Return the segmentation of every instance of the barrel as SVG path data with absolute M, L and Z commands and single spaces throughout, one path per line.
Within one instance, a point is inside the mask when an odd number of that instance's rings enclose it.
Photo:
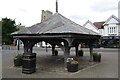
M 32 74 L 32 73 L 36 72 L 36 53 L 27 54 L 23 53 L 23 62 L 22 69 L 22 73 L 28 74 Z

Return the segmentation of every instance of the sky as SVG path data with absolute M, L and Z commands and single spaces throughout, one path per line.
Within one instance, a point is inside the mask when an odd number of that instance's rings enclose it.
M 64 16 L 77 23 L 78 24 L 82 25 L 88 20 L 90 20 L 92 22 L 106 21 L 111 15 L 116 15 L 114 16 L 118 17 L 118 4 L 119 0 L 58 0 L 58 12 Z M 20 23 L 25 26 L 28 27 L 37 23 L 41 22 L 41 16 L 42 10 L 48 10 L 54 13 L 55 13 L 56 8 L 55 6 L 56 0 L 0 0 L 1 4 L 0 5 L 0 19 L 6 17 L 13 19 L 15 19 L 15 20 L 17 24 Z

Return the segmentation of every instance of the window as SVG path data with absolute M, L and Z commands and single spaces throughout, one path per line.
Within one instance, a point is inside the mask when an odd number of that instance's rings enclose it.
M 112 32 L 112 27 L 110 27 L 110 35 Z
M 103 29 L 99 29 L 99 34 L 102 35 L 103 35 Z
M 113 33 L 113 26 L 112 28 L 112 32 L 110 33 Z
M 114 27 L 114 33 L 116 33 L 116 27 Z
M 112 28 L 109 28 L 109 34 L 111 30 L 110 29 Z
M 115 33 L 115 27 L 113 27 L 113 33 Z
M 108 29 L 108 35 L 116 35 L 117 31 L 117 26 L 115 25 L 109 25 L 107 29 Z

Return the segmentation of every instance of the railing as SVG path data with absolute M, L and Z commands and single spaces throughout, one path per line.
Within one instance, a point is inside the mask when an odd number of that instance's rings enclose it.
M 2 45 L 2 50 L 17 50 L 17 46 L 9 45 Z

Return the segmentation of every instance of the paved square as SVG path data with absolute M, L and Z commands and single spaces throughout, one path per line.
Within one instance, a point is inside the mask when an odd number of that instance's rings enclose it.
M 63 53 L 59 48 L 55 48 L 59 51 L 59 56 L 57 57 L 51 58 L 54 56 L 51 56 L 51 48 L 48 48 L 48 52 L 45 51 L 45 48 L 37 48 L 35 47 L 33 52 L 37 53 L 37 64 L 36 72 L 32 74 L 24 74 L 22 73 L 22 69 L 23 68 L 19 67 L 20 68 L 14 67 L 13 62 L 13 58 L 16 54 L 18 52 L 15 47 L 11 47 L 10 50 L 2 50 L 2 77 L 5 78 L 118 78 L 118 49 L 94 49 L 95 52 L 99 52 L 102 53 L 102 62 L 89 67 L 83 69 L 78 71 L 79 72 L 71 73 L 64 70 L 64 66 L 62 62 L 63 54 Z M 88 59 L 89 55 L 89 50 L 86 48 L 83 49 L 85 54 L 86 59 Z M 74 48 L 72 49 L 71 50 L 71 55 L 74 56 L 75 54 Z M 53 62 L 56 64 L 51 64 L 47 62 L 52 62 L 49 60 L 55 60 L 53 59 L 58 60 Z M 20 49 L 19 53 L 23 53 L 23 51 L 24 50 Z

